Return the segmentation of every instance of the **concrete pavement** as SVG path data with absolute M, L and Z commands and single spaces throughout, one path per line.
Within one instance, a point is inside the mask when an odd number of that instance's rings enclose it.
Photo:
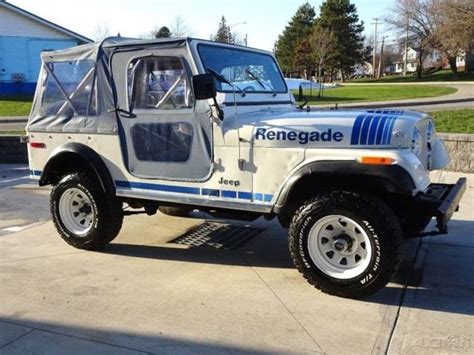
M 405 256 L 401 272 L 384 290 L 365 300 L 349 300 L 325 295 L 308 285 L 294 268 L 288 255 L 286 233 L 276 222 L 258 220 L 250 224 L 264 231 L 235 251 L 198 247 L 191 248 L 172 242 L 178 236 L 209 219 L 198 213 L 187 219 L 160 215 L 149 217 L 140 215 L 127 217 L 120 236 L 102 253 L 81 251 L 68 246 L 59 238 L 47 216 L 47 189 L 38 189 L 24 179 L 22 169 L 12 170 L 15 166 L 0 166 L 0 175 L 0 248 L 0 354 L 47 353 L 265 353 L 372 353 L 376 354 L 474 352 L 474 241 L 474 175 L 469 176 L 469 188 L 451 225 L 449 236 L 410 240 L 405 246 Z M 443 173 L 432 176 L 437 181 L 455 181 L 459 174 Z M 248 225 L 241 222 L 223 221 L 233 225 Z

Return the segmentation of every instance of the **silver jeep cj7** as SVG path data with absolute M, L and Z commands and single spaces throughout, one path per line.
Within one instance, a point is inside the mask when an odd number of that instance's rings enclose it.
M 260 50 L 188 38 L 145 41 L 110 37 L 102 42 L 42 54 L 42 66 L 32 111 L 27 127 L 31 175 L 42 185 L 53 185 L 50 202 L 52 218 L 61 237 L 74 247 L 91 250 L 101 249 L 118 235 L 125 214 L 123 205 L 152 214 L 158 210 L 183 215 L 196 208 L 216 216 L 231 216 L 235 219 L 277 218 L 284 228 L 289 228 L 289 248 L 296 267 L 312 285 L 327 293 L 348 297 L 361 297 L 372 293 L 384 286 L 396 271 L 401 257 L 401 243 L 405 238 L 420 236 L 433 216 L 437 221 L 437 233 L 446 233 L 448 223 L 467 185 L 463 177 L 454 185 L 430 184 L 429 171 L 443 168 L 449 160 L 443 144 L 436 136 L 432 118 L 424 113 L 390 110 L 314 110 L 297 105 L 272 54 Z

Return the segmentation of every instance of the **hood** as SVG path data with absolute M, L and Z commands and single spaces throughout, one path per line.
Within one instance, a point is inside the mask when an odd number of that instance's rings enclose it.
M 349 147 L 354 148 L 368 148 L 373 147 L 390 148 L 409 147 L 414 129 L 421 122 L 430 118 L 427 114 L 412 111 L 394 110 L 314 110 L 309 112 L 297 109 L 287 110 L 276 110 L 269 109 L 242 114 L 237 117 L 229 117 L 224 120 L 224 135 L 228 134 L 240 127 L 239 131 L 240 137 L 248 141 L 252 141 L 254 146 L 276 147 L 331 148 Z

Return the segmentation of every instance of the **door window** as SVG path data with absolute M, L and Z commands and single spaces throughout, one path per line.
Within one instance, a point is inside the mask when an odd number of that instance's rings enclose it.
M 168 56 L 149 56 L 132 60 L 128 66 L 128 97 L 131 110 L 136 109 L 152 109 L 175 110 L 188 108 L 192 108 L 193 104 L 193 99 L 186 71 L 180 58 Z
M 150 123 L 136 124 L 132 126 L 131 131 L 132 140 L 134 147 L 135 154 L 138 160 L 142 161 L 165 162 L 184 162 L 188 161 L 191 151 L 193 135 L 193 128 L 190 123 L 180 122 L 170 123 Z

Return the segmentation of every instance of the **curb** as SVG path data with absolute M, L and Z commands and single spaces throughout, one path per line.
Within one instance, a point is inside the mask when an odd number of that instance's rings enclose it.
M 28 119 L 27 115 L 22 118 L 10 118 L 0 117 L 0 124 L 5 123 L 27 123 Z

